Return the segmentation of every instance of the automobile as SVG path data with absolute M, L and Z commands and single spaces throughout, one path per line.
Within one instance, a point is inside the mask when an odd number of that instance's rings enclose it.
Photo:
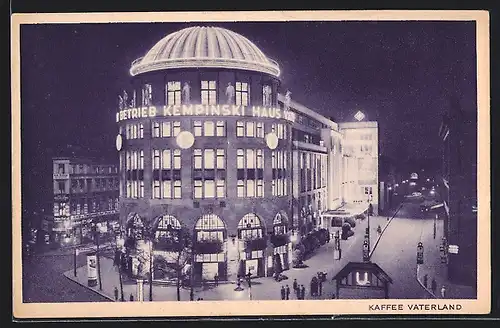
M 346 240 L 350 237 L 354 235 L 354 231 L 352 231 L 350 224 L 346 223 L 344 223 L 342 227 L 341 234 L 341 236 L 342 240 Z
M 422 196 L 422 193 L 421 192 L 414 192 L 410 195 L 414 197 L 418 197 Z
M 344 222 L 348 223 L 353 229 L 356 225 L 355 219 L 352 217 L 346 217 L 345 219 L 344 217 Z

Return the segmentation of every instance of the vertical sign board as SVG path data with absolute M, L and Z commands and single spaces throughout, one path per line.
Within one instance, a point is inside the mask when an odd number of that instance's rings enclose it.
M 97 257 L 95 252 L 92 252 L 87 254 L 87 270 L 88 282 L 88 286 L 93 287 L 97 285 Z

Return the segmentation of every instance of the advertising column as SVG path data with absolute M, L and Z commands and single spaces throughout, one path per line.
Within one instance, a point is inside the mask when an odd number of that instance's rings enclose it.
M 96 254 L 97 253 L 94 252 L 87 254 L 87 267 L 88 285 L 89 287 L 93 287 L 97 286 L 97 259 Z

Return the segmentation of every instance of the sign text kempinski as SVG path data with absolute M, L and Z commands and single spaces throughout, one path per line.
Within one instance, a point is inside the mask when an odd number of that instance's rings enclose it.
M 117 122 L 125 120 L 163 116 L 163 117 L 178 116 L 248 116 L 262 118 L 266 118 L 283 119 L 294 122 L 295 120 L 295 113 L 291 111 L 273 107 L 271 108 L 267 107 L 255 106 L 250 107 L 238 105 L 171 105 L 158 108 L 154 106 L 138 108 L 130 108 L 122 110 L 116 113 L 116 120 Z

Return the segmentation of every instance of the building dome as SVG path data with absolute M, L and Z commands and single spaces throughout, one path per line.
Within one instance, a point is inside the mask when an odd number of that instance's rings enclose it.
M 185 68 L 223 68 L 256 71 L 266 73 L 278 77 L 280 73 L 279 65 L 273 60 L 269 58 L 253 43 L 242 35 L 223 28 L 215 27 L 203 27 L 198 26 L 188 28 L 169 34 L 158 42 L 142 57 L 135 60 L 131 65 L 130 72 L 132 76 L 148 72 L 168 69 Z

